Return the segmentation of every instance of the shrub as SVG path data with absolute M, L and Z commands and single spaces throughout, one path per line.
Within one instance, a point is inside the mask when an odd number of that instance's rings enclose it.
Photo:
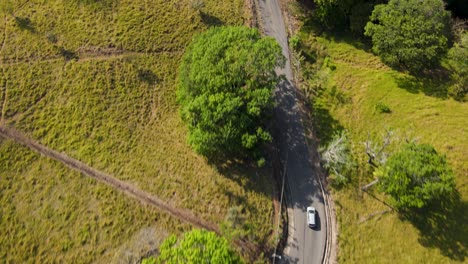
M 300 47 L 300 38 L 297 36 L 293 36 L 289 39 L 289 43 L 291 47 L 291 48 L 297 51 Z
M 389 106 L 382 102 L 378 102 L 375 106 L 375 111 L 378 113 L 391 113 L 391 110 Z
M 200 230 L 196 229 L 184 234 L 183 238 L 178 241 L 176 237 L 172 236 L 165 240 L 160 247 L 160 254 L 158 258 L 158 263 L 217 263 L 221 264 L 228 263 L 242 263 L 241 259 L 231 247 L 226 239 L 218 236 L 213 232 L 209 232 L 205 230 Z

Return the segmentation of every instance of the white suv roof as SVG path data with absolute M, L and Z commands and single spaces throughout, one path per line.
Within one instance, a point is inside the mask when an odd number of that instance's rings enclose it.
M 316 215 L 315 217 L 316 211 L 314 207 L 307 207 L 307 223 L 310 228 L 314 228 L 316 225 Z

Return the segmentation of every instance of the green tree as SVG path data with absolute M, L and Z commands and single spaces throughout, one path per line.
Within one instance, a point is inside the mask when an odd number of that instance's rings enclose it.
M 453 173 L 446 161 L 445 157 L 438 154 L 431 145 L 425 144 L 408 143 L 397 153 L 392 155 L 385 164 L 380 167 L 374 172 L 379 180 L 379 189 L 391 196 L 390 202 L 397 208 L 403 210 L 413 208 L 421 208 L 433 201 L 448 195 L 455 191 L 455 185 Z
M 226 239 L 218 236 L 215 233 L 204 230 L 195 229 L 185 234 L 179 242 L 175 236 L 171 236 L 162 243 L 159 250 L 160 254 L 157 260 L 158 263 L 177 263 L 210 263 L 217 264 L 242 263 L 241 259 L 231 247 Z
M 450 13 L 444 9 L 444 2 L 441 0 L 390 0 L 388 4 L 378 5 L 374 8 L 370 19 L 365 28 L 365 35 L 372 38 L 373 47 L 373 51 L 380 56 L 383 61 L 392 66 L 404 67 L 412 71 L 418 71 L 423 69 L 432 67 L 437 64 L 447 51 L 450 34 Z
M 453 85 L 449 89 L 449 93 L 454 97 L 458 99 L 464 99 L 464 98 L 468 92 L 468 31 L 460 32 L 460 39 L 449 52 L 449 66 L 452 72 L 451 76 L 453 81 Z
M 285 60 L 280 46 L 274 39 L 266 37 L 262 38 L 258 30 L 245 27 L 215 27 L 195 37 L 185 54 L 180 68 L 177 95 L 181 108 L 180 112 L 183 120 L 188 125 L 189 131 L 188 141 L 195 151 L 206 156 L 212 156 L 224 153 L 233 154 L 244 154 L 248 151 L 256 152 L 261 144 L 271 140 L 271 136 L 265 129 L 265 125 L 274 105 L 273 90 L 279 80 L 274 68 L 284 66 Z

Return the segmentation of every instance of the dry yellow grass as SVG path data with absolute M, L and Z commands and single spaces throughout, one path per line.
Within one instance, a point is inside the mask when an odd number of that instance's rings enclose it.
M 270 236 L 272 215 L 271 188 L 267 169 L 258 172 L 248 169 L 231 168 L 220 172 L 188 147 L 185 141 L 186 129 L 180 120 L 175 99 L 175 87 L 178 64 L 186 46 L 193 35 L 207 28 L 211 23 L 244 24 L 243 0 L 225 2 L 207 1 L 202 16 L 190 7 L 190 1 L 110 1 L 32 1 L 15 5 L 14 14 L 20 21 L 8 14 L 0 14 L 0 42 L 4 44 L 0 52 L 0 106 L 5 122 L 47 146 L 57 150 L 128 182 L 163 199 L 175 206 L 189 209 L 203 218 L 218 224 L 222 222 L 229 207 L 239 205 L 243 207 L 256 241 L 264 241 Z M 161 235 L 185 231 L 191 227 L 162 213 L 146 207 L 103 185 L 67 169 L 61 165 L 33 153 L 7 140 L 0 140 L 0 200 L 2 207 L 0 222 L 0 258 L 10 262 L 107 262 L 124 252 L 132 239 L 145 230 L 159 229 Z

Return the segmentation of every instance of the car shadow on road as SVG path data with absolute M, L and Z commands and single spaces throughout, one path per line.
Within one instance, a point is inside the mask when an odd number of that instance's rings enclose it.
M 311 229 L 314 231 L 321 231 L 322 227 L 320 226 L 322 226 L 320 214 L 317 211 L 316 214 L 316 226 L 313 228 Z

